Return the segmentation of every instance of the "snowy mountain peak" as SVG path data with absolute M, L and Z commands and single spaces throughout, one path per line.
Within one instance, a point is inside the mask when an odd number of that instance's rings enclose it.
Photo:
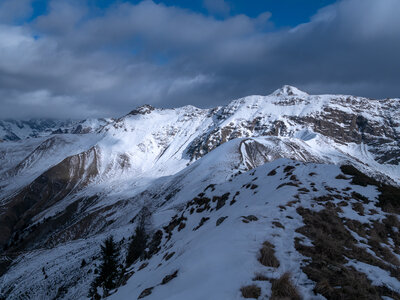
M 128 115 L 147 114 L 151 113 L 155 108 L 152 106 L 148 104 L 144 104 L 144 105 L 138 107 L 130 112 Z
M 271 94 L 274 96 L 308 96 L 308 94 L 302 91 L 295 87 L 288 85 L 284 85 L 284 86 L 276 90 Z

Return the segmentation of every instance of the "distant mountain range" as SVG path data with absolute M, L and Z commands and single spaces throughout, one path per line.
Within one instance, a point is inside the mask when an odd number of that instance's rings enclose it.
M 109 235 L 120 241 L 122 265 L 130 236 L 137 225 L 137 215 L 145 207 L 149 212 L 147 232 L 150 240 L 157 242 L 157 247 L 148 247 L 146 258 L 127 268 L 123 285 L 111 293 L 110 299 L 223 299 L 260 298 L 280 299 L 301 297 L 305 299 L 398 299 L 400 295 L 400 218 L 400 99 L 377 100 L 345 95 L 310 95 L 291 86 L 284 86 L 268 96 L 251 96 L 232 101 L 229 105 L 208 109 L 186 106 L 174 109 L 159 109 L 144 104 L 119 119 L 94 119 L 79 121 L 40 120 L 0 122 L 0 245 L 4 250 L 0 251 L 0 299 L 85 299 L 99 265 L 100 243 Z M 294 294 L 286 295 L 277 289 L 284 281 Z
M 110 122 L 112 120 L 104 119 L 91 119 L 79 121 L 73 120 L 65 120 L 42 119 L 20 120 L 14 120 L 10 119 L 8 120 L 0 120 L 0 140 L 5 141 L 15 141 L 30 138 L 34 138 L 47 136 L 51 134 L 67 134 L 65 133 L 79 134 L 93 132 L 97 130 L 102 126 Z

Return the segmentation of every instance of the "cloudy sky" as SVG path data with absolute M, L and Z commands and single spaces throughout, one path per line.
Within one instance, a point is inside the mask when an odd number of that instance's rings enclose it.
M 234 0 L 164 0 L 126 1 L 94 0 L 0 0 L 0 118 L 79 118 L 122 115 L 139 105 L 147 103 L 160 107 L 171 107 L 189 104 L 201 107 L 210 107 L 227 103 L 233 99 L 252 94 L 268 94 L 286 83 L 310 93 L 344 93 L 379 98 L 400 97 L 400 0 L 306 0 L 266 0 L 262 1 Z

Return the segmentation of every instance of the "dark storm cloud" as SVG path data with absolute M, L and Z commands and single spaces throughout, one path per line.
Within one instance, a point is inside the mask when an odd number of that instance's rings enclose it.
M 36 18 L 33 22 L 18 26 L 5 21 L 0 26 L 0 117 L 65 117 L 114 116 L 124 114 L 134 107 L 146 103 L 166 107 L 189 104 L 206 107 L 225 103 L 231 99 L 251 94 L 267 94 L 284 84 L 291 84 L 313 93 L 335 92 L 377 97 L 400 96 L 399 54 L 400 50 L 400 0 L 346 0 L 324 8 L 307 23 L 296 27 L 277 31 L 269 21 L 270 14 L 266 12 L 254 19 L 243 15 L 228 17 L 222 20 L 174 7 L 169 7 L 149 1 L 142 2 L 137 5 L 118 3 L 111 6 L 103 13 L 93 14 L 82 1 L 52 1 L 47 15 Z
M 0 4 L 0 22 L 13 22 L 18 21 L 28 16 L 32 13 L 31 0 L 17 0 L 19 1 L 11 0 L 3 0 Z

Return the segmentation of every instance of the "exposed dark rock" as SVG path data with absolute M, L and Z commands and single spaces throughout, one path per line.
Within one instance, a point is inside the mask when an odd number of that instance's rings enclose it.
M 151 291 L 155 288 L 153 287 L 149 287 L 151 288 L 147 288 L 142 291 L 138 298 L 139 299 L 140 299 L 144 298 L 148 296 L 153 292 Z
M 222 224 L 222 222 L 229 216 L 223 216 L 225 217 L 220 217 L 216 222 L 216 226 L 220 226 L 218 225 Z
M 146 114 L 150 114 L 155 108 L 153 106 L 146 104 L 145 104 L 131 111 L 128 115 L 137 115 L 142 114 L 142 115 Z
M 162 285 L 166 284 L 172 280 L 173 279 L 177 277 L 178 271 L 177 269 L 176 271 L 175 271 L 171 274 L 167 275 L 163 278 L 161 283 Z
M 204 225 L 204 223 L 210 219 L 209 217 L 202 217 L 202 219 L 200 221 L 199 225 L 194 228 L 193 231 L 195 231 L 199 229 L 200 227 Z

